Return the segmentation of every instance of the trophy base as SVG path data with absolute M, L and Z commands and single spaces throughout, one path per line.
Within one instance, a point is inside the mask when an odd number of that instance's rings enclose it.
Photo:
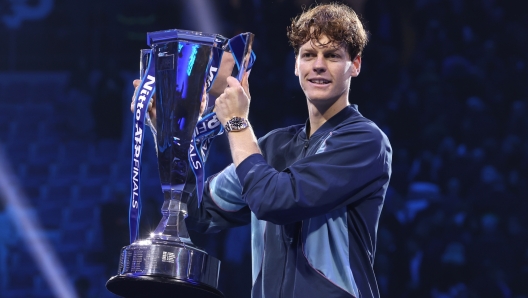
M 203 251 L 184 243 L 157 239 L 148 239 L 135 242 L 122 248 L 118 274 L 109 279 L 106 285 L 107 289 L 117 295 L 128 298 L 139 297 L 218 298 L 225 297 L 217 288 L 220 265 L 220 261 Z
M 184 298 L 222 298 L 225 296 L 218 290 L 208 286 L 197 284 L 193 284 L 185 281 L 159 276 L 123 276 L 117 275 L 109 279 L 106 285 L 108 290 L 119 296 L 128 298 L 157 297 L 163 298 L 167 297 Z

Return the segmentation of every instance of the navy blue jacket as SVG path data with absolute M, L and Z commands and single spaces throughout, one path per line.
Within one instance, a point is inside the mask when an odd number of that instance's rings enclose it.
M 302 297 L 379 297 L 373 266 L 376 244 L 377 227 L 390 177 L 392 152 L 390 144 L 384 133 L 373 122 L 361 116 L 356 105 L 347 107 L 330 119 L 308 139 L 307 134 L 309 123 L 275 130 L 260 139 L 259 144 L 262 154 L 251 155 L 236 168 L 231 165 L 218 174 L 208 179 L 201 208 L 197 208 L 196 196 L 190 199 L 188 206 L 189 216 L 186 221 L 189 228 L 202 232 L 213 232 L 239 225 L 252 223 L 253 298 Z

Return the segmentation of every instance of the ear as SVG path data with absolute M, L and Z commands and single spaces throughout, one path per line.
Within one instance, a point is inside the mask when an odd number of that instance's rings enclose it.
M 299 76 L 298 68 L 297 59 L 298 56 L 296 54 L 295 58 L 295 62 L 294 71 L 295 76 Z
M 361 67 L 361 56 L 357 55 L 352 62 L 352 72 L 351 76 L 353 77 L 357 77 L 359 75 Z

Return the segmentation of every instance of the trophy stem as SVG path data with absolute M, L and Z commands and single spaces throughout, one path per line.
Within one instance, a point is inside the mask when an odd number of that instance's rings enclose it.
M 162 218 L 157 227 L 151 235 L 150 239 L 169 240 L 169 241 L 182 242 L 189 245 L 193 245 L 186 227 L 185 220 L 187 216 L 187 204 L 182 202 L 181 199 L 182 192 L 166 191 L 164 193 L 165 199 L 161 209 Z

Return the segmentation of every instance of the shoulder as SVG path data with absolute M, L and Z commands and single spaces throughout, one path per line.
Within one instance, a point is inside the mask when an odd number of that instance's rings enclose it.
M 374 154 L 380 154 L 379 153 L 391 155 L 392 151 L 390 142 L 386 134 L 371 120 L 358 113 L 353 115 L 335 127 L 326 141 L 326 142 L 335 146 L 351 146 L 357 148 L 363 148 Z
M 275 129 L 271 131 L 264 136 L 258 139 L 259 146 L 261 146 L 272 143 L 274 144 L 279 143 L 290 140 L 299 134 L 303 130 L 304 126 L 303 124 L 296 125 Z
M 374 139 L 385 142 L 388 142 L 388 138 L 385 133 L 381 130 L 377 124 L 371 120 L 365 117 L 359 113 L 352 115 L 335 128 L 335 131 L 338 132 L 364 134 L 370 134 Z

